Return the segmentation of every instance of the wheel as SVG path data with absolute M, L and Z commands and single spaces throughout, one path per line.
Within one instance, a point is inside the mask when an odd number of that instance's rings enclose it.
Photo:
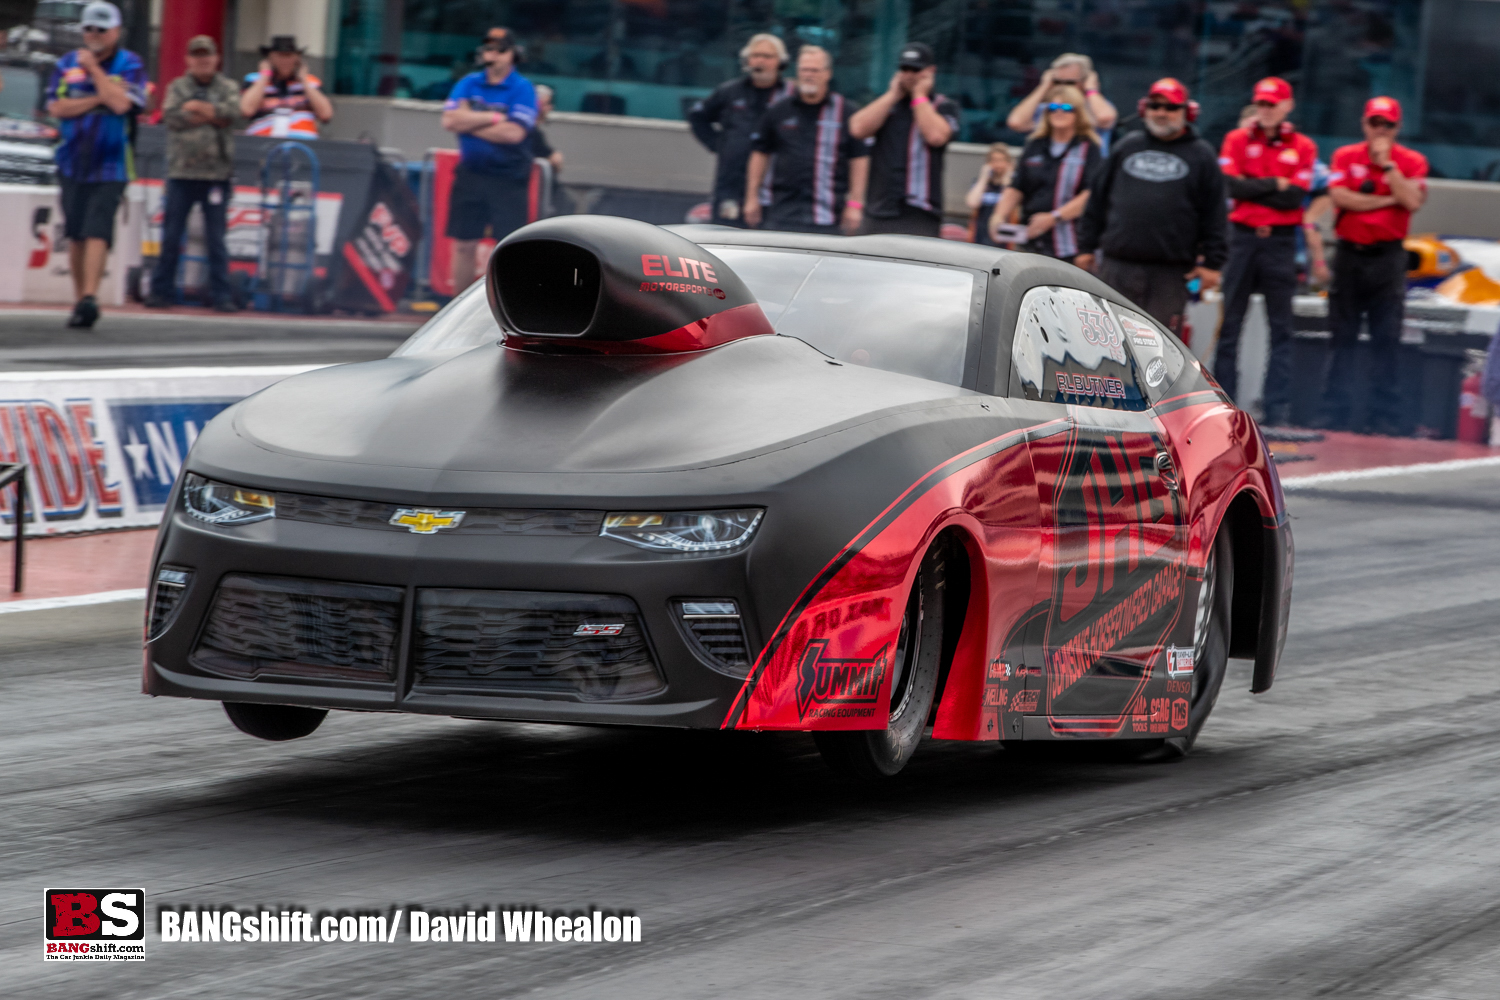
M 813 737 L 826 763 L 836 772 L 862 782 L 872 782 L 895 775 L 909 762 L 924 733 L 936 689 L 942 652 L 945 569 L 944 547 L 939 545 L 928 551 L 919 572 L 902 619 L 892 665 L 890 722 L 886 730 L 816 732 Z
M 1185 756 L 1191 748 L 1217 701 L 1227 670 L 1229 632 L 1234 580 L 1233 550 L 1227 532 L 1221 532 L 1210 551 L 1199 591 L 1194 624 L 1194 668 L 1189 699 L 1189 724 L 1186 736 L 1168 738 L 1163 748 L 1165 756 Z
M 328 710 L 279 705 L 224 702 L 223 706 L 227 715 L 236 728 L 249 735 L 269 741 L 283 741 L 305 737 L 317 729 L 328 714 Z

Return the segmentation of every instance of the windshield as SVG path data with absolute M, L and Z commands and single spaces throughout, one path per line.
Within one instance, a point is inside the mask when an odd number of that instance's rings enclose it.
M 489 308 L 483 282 L 476 282 L 460 294 L 415 332 L 392 353 L 392 357 L 437 353 L 466 349 L 498 341 L 501 333 Z
M 734 247 L 711 247 L 745 282 L 760 303 L 778 334 L 798 338 L 837 360 L 955 385 L 962 384 L 974 303 L 974 275 L 969 271 L 902 262 Z

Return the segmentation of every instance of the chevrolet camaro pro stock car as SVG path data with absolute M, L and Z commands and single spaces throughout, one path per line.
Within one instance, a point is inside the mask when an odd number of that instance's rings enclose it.
M 1090 274 L 1044 257 L 924 238 L 806 236 L 581 216 L 544 220 L 513 233 L 494 252 L 485 282 L 457 298 L 387 359 L 297 374 L 227 409 L 198 436 L 169 503 L 152 569 L 144 691 L 220 701 L 240 730 L 271 740 L 310 734 L 331 708 L 539 722 L 810 731 L 833 767 L 871 779 L 900 770 L 921 740 L 1121 740 L 1123 753 L 1183 754 L 1210 715 L 1231 657 L 1253 658 L 1253 692 L 1271 686 L 1289 615 L 1293 546 L 1279 481 L 1254 420 L 1233 406 L 1176 338 Z

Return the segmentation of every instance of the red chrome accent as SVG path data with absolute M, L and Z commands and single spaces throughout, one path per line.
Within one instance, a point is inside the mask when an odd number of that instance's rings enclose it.
M 774 335 L 774 331 L 757 302 L 734 307 L 666 333 L 633 341 L 614 341 L 572 338 L 527 336 L 511 333 L 505 334 L 505 347 L 522 350 L 532 348 L 565 345 L 581 353 L 633 355 L 681 353 L 705 350 L 748 337 Z

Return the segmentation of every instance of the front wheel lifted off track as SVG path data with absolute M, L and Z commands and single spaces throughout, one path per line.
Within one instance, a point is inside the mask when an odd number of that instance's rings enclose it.
M 283 741 L 305 737 L 317 729 L 328 714 L 327 710 L 282 705 L 224 702 L 223 706 L 231 722 L 242 732 L 269 741 Z
M 827 765 L 842 775 L 863 782 L 873 782 L 896 775 L 912 757 L 924 733 L 936 689 L 943 646 L 943 604 L 946 568 L 945 547 L 938 543 L 925 556 L 905 610 L 891 666 L 891 708 L 889 724 L 886 730 L 814 732 L 814 739 Z

